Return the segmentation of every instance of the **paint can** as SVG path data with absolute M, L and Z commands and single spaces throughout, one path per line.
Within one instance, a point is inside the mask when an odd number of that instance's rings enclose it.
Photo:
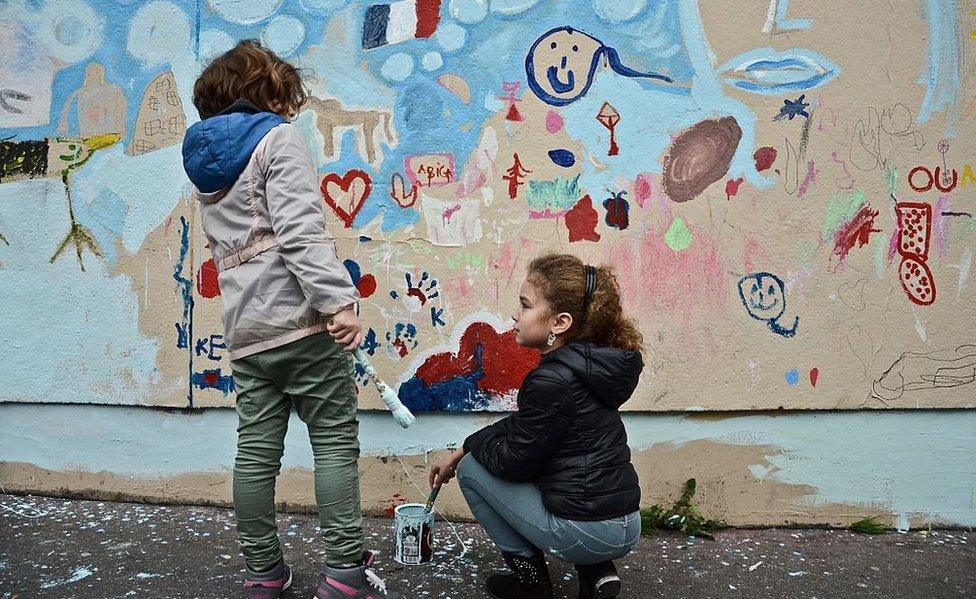
M 396 543 L 394 560 L 401 564 L 408 565 L 416 565 L 430 562 L 432 558 L 433 528 L 435 515 L 433 511 L 428 512 L 424 504 L 409 503 L 395 507 L 395 539 Z

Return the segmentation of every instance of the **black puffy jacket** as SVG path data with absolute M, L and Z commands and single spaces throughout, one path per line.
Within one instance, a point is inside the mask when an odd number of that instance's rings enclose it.
M 603 520 L 632 513 L 639 508 L 640 489 L 618 408 L 631 397 L 643 367 L 641 353 L 590 344 L 571 343 L 543 355 L 538 367 L 527 375 L 518 393 L 518 411 L 473 434 L 465 440 L 464 447 L 483 466 L 496 477 L 515 482 L 533 482 L 541 491 L 544 505 L 554 515 L 573 520 Z

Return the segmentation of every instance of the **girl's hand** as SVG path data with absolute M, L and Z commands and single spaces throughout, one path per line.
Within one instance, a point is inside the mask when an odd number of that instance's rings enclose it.
M 455 477 L 458 464 L 465 455 L 465 450 L 462 448 L 452 453 L 450 456 L 432 465 L 429 472 L 428 483 L 431 488 L 445 484 Z
M 339 311 L 331 316 L 328 321 L 327 330 L 336 342 L 344 346 L 346 350 L 352 352 L 361 344 L 363 336 L 361 324 L 352 304 L 351 306 Z

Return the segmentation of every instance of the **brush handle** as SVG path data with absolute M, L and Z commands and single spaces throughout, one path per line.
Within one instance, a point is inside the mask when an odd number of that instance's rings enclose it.
M 434 503 L 441 488 L 441 484 L 439 484 L 432 488 L 427 501 L 425 509 L 427 513 L 431 512 Z
M 382 400 L 389 408 L 394 419 L 404 428 L 409 427 L 416 419 L 412 413 L 400 401 L 395 393 L 378 375 L 362 348 L 357 348 L 354 353 L 355 358 L 363 367 L 369 377 L 380 394 Z

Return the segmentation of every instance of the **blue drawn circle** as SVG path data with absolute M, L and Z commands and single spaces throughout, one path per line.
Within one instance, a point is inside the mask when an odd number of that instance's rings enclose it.
M 284 0 L 257 1 L 241 0 L 207 0 L 208 8 L 229 22 L 242 25 L 251 25 L 265 20 L 275 13 L 281 5 Z
M 281 57 L 286 57 L 296 51 L 305 39 L 306 31 L 303 22 L 292 16 L 285 15 L 275 17 L 262 32 L 261 37 L 262 43 Z
M 532 8 L 539 3 L 539 0 L 491 0 L 491 8 L 492 12 L 507 15 L 513 15 L 522 13 Z
M 414 59 L 409 55 L 405 53 L 396 53 L 387 58 L 381 68 L 381 73 L 384 78 L 392 82 L 399 82 L 408 78 L 412 72 L 414 67 Z
M 593 7 L 595 11 L 600 18 L 612 23 L 622 23 L 633 19 L 642 13 L 647 8 L 647 0 L 593 0 Z
M 445 52 L 453 52 L 458 50 L 464 46 L 467 36 L 467 31 L 462 27 L 454 23 L 445 23 L 440 26 L 435 36 L 436 41 Z
M 421 64 L 426 71 L 435 71 L 443 66 L 443 60 L 441 56 L 438 52 L 432 51 L 424 54 L 421 59 Z
M 488 0 L 451 0 L 449 7 L 449 14 L 455 19 L 466 24 L 474 24 L 483 20 L 488 15 Z

